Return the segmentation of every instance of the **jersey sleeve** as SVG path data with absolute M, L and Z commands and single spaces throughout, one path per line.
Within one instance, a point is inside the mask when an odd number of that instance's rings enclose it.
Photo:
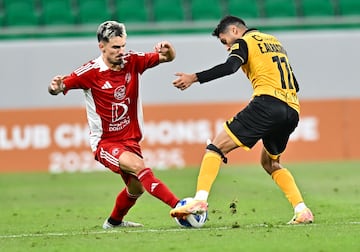
M 201 83 L 204 83 L 228 75 L 235 73 L 239 69 L 241 65 L 246 63 L 248 59 L 248 48 L 246 42 L 242 39 L 237 39 L 230 49 L 230 52 L 226 62 L 204 71 L 196 73 L 198 81 Z
M 89 63 L 82 66 L 75 70 L 69 75 L 65 77 L 64 81 L 63 81 L 65 85 L 64 94 L 66 94 L 69 90 L 74 89 L 85 89 L 83 90 L 89 89 L 91 84 L 91 80 L 92 76 L 94 73 L 91 68 L 87 65 L 91 64 Z
M 159 54 L 154 52 L 155 53 L 145 53 L 135 52 L 131 52 L 131 53 L 135 59 L 136 63 L 136 69 L 141 75 L 146 69 L 151 68 L 159 64 Z
M 242 62 L 242 64 L 246 64 L 248 59 L 248 48 L 246 43 L 245 40 L 241 39 L 237 39 L 230 49 L 230 52 L 229 57 L 238 57 Z

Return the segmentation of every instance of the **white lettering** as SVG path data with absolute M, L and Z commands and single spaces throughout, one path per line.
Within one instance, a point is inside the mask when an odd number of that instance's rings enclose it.
M 169 168 L 170 167 L 183 168 L 186 164 L 185 160 L 183 156 L 183 152 L 182 150 L 178 148 L 166 149 L 160 148 L 158 148 L 153 150 L 149 149 L 145 149 L 142 151 L 146 165 L 158 170 L 165 170 Z
M 67 173 L 82 172 L 104 171 L 107 169 L 95 160 L 93 154 L 89 151 L 75 152 L 72 151 L 63 153 L 61 152 L 56 152 L 50 153 L 49 158 L 49 173 L 58 173 L 69 172 Z
M 6 150 L 10 150 L 14 148 L 13 142 L 9 139 L 7 132 L 7 129 L 4 127 L 0 127 L 0 145 L 1 149 Z
M 110 133 L 112 131 L 119 131 L 123 129 L 128 125 L 130 124 L 130 117 L 128 116 L 121 121 L 121 122 L 114 124 L 114 123 L 109 125 L 109 129 Z
M 145 123 L 144 129 L 145 135 L 145 141 L 147 141 L 149 145 L 153 145 L 158 144 L 168 145 L 172 143 L 180 144 L 185 143 L 205 143 L 207 139 L 212 136 L 211 125 L 210 120 L 185 121 L 179 121 L 173 122 L 164 120 L 157 123 L 153 122 L 149 122 Z
M 54 134 L 55 143 L 60 147 L 63 148 L 75 147 L 86 146 L 88 145 L 89 130 L 87 125 L 73 124 L 61 124 L 55 129 Z
M 51 143 L 50 136 L 50 128 L 46 125 L 25 125 L 22 127 L 18 125 L 14 125 L 9 131 L 6 127 L 0 127 L 0 149 L 7 150 L 17 149 L 21 149 L 21 150 L 30 148 L 39 149 L 43 149 L 48 147 Z
M 46 125 L 37 125 L 34 129 L 32 134 L 33 138 L 32 143 L 33 141 L 33 147 L 36 149 L 44 149 L 50 146 L 51 142 L 50 133 L 50 128 Z

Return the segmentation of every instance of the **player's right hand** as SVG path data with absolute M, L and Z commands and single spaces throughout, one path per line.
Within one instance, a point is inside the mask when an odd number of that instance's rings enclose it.
M 173 86 L 183 91 L 184 90 L 191 86 L 194 82 L 197 82 L 197 78 L 196 74 L 188 74 L 180 72 L 176 72 L 178 73 L 175 73 L 175 76 L 179 77 L 172 82 Z

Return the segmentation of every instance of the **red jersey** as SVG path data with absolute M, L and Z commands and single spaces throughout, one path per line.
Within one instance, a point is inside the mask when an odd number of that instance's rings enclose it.
M 130 52 L 124 56 L 124 63 L 120 71 L 113 71 L 106 66 L 101 56 L 96 59 L 91 61 L 77 69 L 64 79 L 65 88 L 64 95 L 71 89 L 83 89 L 85 96 L 87 116 L 90 132 L 90 143 L 92 151 L 95 151 L 100 140 L 104 141 L 108 140 L 115 141 L 134 140 L 138 142 L 142 139 L 143 117 L 141 100 L 139 96 L 139 76 L 147 69 L 159 64 L 159 53 L 138 53 Z

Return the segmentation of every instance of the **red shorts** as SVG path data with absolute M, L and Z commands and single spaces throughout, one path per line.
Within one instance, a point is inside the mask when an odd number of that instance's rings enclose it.
M 142 157 L 141 150 L 139 143 L 131 140 L 114 142 L 110 141 L 105 141 L 103 140 L 99 142 L 97 149 L 94 154 L 95 154 L 95 159 L 115 173 L 117 173 L 121 175 L 126 185 L 127 184 L 131 175 L 127 173 L 124 173 L 120 167 L 119 160 L 120 155 L 124 152 L 127 151 L 134 153 L 141 157 Z

